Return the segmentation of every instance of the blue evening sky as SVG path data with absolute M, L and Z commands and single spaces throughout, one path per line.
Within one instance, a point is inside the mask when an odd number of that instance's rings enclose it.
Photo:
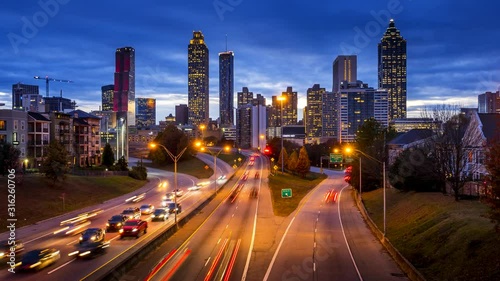
M 396 26 L 407 41 L 408 73 L 408 103 L 409 117 L 419 117 L 418 111 L 424 106 L 444 103 L 472 107 L 477 106 L 477 95 L 486 91 L 497 91 L 500 86 L 500 24 L 498 20 L 499 3 L 494 1 L 432 0 L 349 0 L 273 1 L 249 0 L 133 1 L 129 0 L 113 1 L 40 0 L 36 1 L 3 1 L 0 13 L 0 102 L 10 109 L 12 84 L 19 82 L 39 85 L 41 94 L 45 95 L 45 81 L 32 79 L 35 75 L 72 80 L 73 84 L 51 82 L 51 95 L 57 95 L 63 89 L 63 96 L 75 100 L 83 111 L 97 110 L 101 102 L 100 86 L 113 83 L 114 55 L 116 47 L 133 46 L 136 51 L 136 96 L 157 98 L 157 120 L 163 120 L 166 115 L 174 112 L 175 104 L 187 104 L 187 46 L 194 30 L 202 30 L 210 52 L 210 117 L 218 119 L 218 53 L 225 50 L 225 37 L 228 36 L 228 49 L 235 52 L 235 93 L 245 85 L 255 94 L 260 93 L 266 97 L 269 105 L 272 95 L 278 95 L 290 85 L 299 93 L 299 110 L 306 106 L 306 89 L 317 83 L 329 90 L 332 86 L 332 62 L 338 54 L 358 54 L 358 78 L 373 87 L 377 88 L 377 45 L 391 18 L 395 19 Z

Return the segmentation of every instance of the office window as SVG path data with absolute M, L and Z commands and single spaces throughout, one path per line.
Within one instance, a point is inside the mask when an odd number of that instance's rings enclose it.
M 7 129 L 6 122 L 5 120 L 0 120 L 0 129 L 1 131 L 5 131 Z
M 25 122 L 23 121 L 21 121 L 21 130 L 25 130 Z

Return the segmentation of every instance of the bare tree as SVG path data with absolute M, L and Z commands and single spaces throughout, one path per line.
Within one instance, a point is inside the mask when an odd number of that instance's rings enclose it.
M 426 109 L 422 114 L 424 118 L 430 118 L 435 121 L 434 136 L 430 140 L 428 144 L 433 157 L 437 163 L 438 174 L 442 180 L 448 184 L 452 191 L 456 201 L 459 200 L 460 193 L 469 179 L 468 174 L 466 173 L 468 161 L 470 156 L 470 147 L 479 140 L 480 136 L 475 133 L 477 130 L 468 129 L 471 118 L 467 114 L 461 113 L 459 105 L 437 105 L 430 110 Z M 446 185 L 442 191 L 446 194 Z

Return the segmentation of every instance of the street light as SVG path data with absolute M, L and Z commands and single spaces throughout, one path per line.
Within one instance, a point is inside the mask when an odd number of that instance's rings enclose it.
M 283 101 L 286 100 L 286 97 L 282 95 L 276 98 L 280 101 L 280 118 L 281 136 L 281 160 L 282 164 L 281 171 L 283 175 L 284 169 L 284 161 L 283 142 Z
M 204 129 L 207 127 L 203 124 L 202 124 L 200 125 L 199 126 L 199 127 L 202 133 L 202 141 L 204 144 Z
M 230 151 L 230 147 L 229 146 L 225 146 L 215 153 L 213 152 L 209 149 L 207 149 L 203 146 L 202 145 L 201 147 L 202 143 L 197 141 L 196 146 L 201 148 L 199 149 L 204 152 L 207 151 L 214 157 L 214 179 L 215 195 L 217 195 L 217 158 L 219 154 L 223 151 Z
M 353 149 L 349 147 L 345 148 L 345 152 L 349 154 L 352 150 L 356 151 L 369 159 L 381 164 L 382 164 L 383 174 L 383 235 L 385 238 L 386 234 L 386 176 L 385 161 L 381 161 L 357 149 Z M 361 196 L 362 172 L 362 168 L 361 163 L 362 165 L 361 157 L 359 157 L 359 161 L 360 173 L 359 177 L 360 191 L 360 199 L 361 201 Z
M 158 146 L 162 147 L 164 149 L 174 162 L 174 203 L 176 208 L 178 208 L 177 203 L 177 193 L 178 189 L 177 182 L 177 163 L 178 161 L 181 157 L 183 153 L 187 150 L 187 146 L 176 156 L 173 155 L 164 145 L 156 143 L 150 143 L 149 146 L 153 149 L 154 149 Z M 174 220 L 176 227 L 178 227 L 177 222 L 177 210 L 174 210 Z

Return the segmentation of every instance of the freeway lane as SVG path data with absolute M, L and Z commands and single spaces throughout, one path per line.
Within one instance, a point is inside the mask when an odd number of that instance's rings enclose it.
M 294 216 L 266 273 L 264 280 L 396 280 L 408 280 L 401 277 L 402 273 L 370 231 L 364 222 L 351 196 L 349 189 L 343 181 L 343 173 L 327 171 L 332 174 L 310 193 Z M 332 188 L 340 195 L 335 203 L 331 202 L 325 202 L 325 196 Z
M 146 280 L 220 280 L 223 276 L 225 280 L 241 280 L 244 273 L 252 239 L 253 225 L 258 197 L 258 188 L 260 187 L 262 170 L 264 159 L 256 157 L 255 165 L 246 167 L 246 170 L 233 186 L 233 192 L 240 190 L 237 196 L 233 198 L 230 192 L 198 229 L 178 247 L 174 239 L 166 241 L 158 250 L 157 254 L 153 253 L 152 256 L 160 257 L 153 260 L 149 258 L 140 264 L 140 268 L 147 269 L 155 269 Z M 136 276 L 134 280 L 140 277 Z M 123 280 L 132 280 L 132 278 Z M 136 272 L 135 268 L 132 272 Z
M 51 266 L 37 273 L 21 274 L 12 274 L 3 269 L 0 273 L 0 280 L 79 280 L 103 264 L 115 258 L 120 259 L 125 251 L 142 243 L 156 231 L 173 224 L 173 215 L 166 223 L 156 222 L 149 222 L 148 233 L 139 239 L 127 238 L 123 240 L 118 240 L 118 233 L 107 233 L 105 238 L 111 240 L 111 244 L 106 254 L 90 260 L 76 260 L 67 254 L 73 251 L 77 242 L 78 236 L 64 236 L 60 234 L 56 235 L 52 234 L 54 230 L 59 229 L 59 222 L 70 217 L 69 215 L 45 221 L 40 224 L 23 228 L 18 231 L 17 237 L 25 242 L 27 251 L 37 248 L 52 247 L 61 250 L 61 259 Z M 91 224 L 87 227 L 100 227 L 104 228 L 107 221 L 112 215 L 119 214 L 124 209 L 131 206 L 139 206 L 143 204 L 152 204 L 159 207 L 163 195 L 169 190 L 173 190 L 173 174 L 165 171 L 148 168 L 148 175 L 153 178 L 147 187 L 141 188 L 141 192 L 146 192 L 146 199 L 134 204 L 128 204 L 123 201 L 132 195 L 123 196 L 93 207 L 103 209 L 102 213 L 91 219 Z M 178 174 L 178 184 L 185 193 L 178 201 L 182 203 L 183 211 L 179 217 L 183 217 L 186 213 L 211 195 L 211 191 L 205 187 L 198 191 L 188 192 L 186 188 L 196 183 L 192 177 Z M 233 171 L 231 167 L 220 164 L 222 173 Z M 157 183 L 167 181 L 166 187 Z M 141 219 L 147 219 L 148 216 L 143 215 Z

